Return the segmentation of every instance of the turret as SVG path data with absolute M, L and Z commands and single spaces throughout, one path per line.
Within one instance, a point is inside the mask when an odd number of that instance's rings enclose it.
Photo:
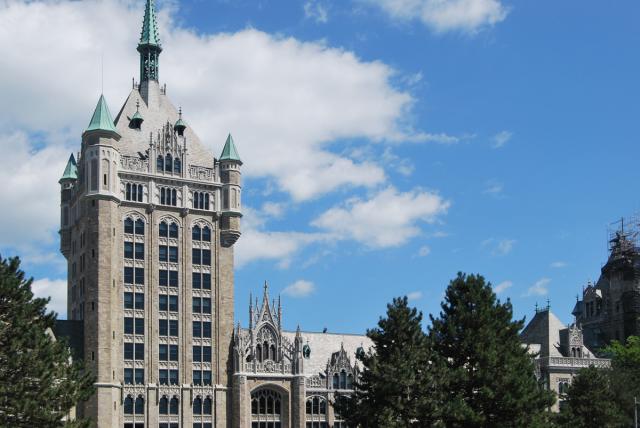
M 146 0 L 144 18 L 139 42 L 137 49 L 140 55 L 139 63 L 140 71 L 140 92 L 147 105 L 154 104 L 157 102 L 157 95 L 160 91 L 159 84 L 159 56 L 162 51 L 155 12 L 155 0 Z
M 88 196 L 98 194 L 118 197 L 119 191 L 117 168 L 120 162 L 120 156 L 116 146 L 121 137 L 116 129 L 105 99 L 101 94 L 89 124 L 89 125 L 82 135 L 82 161 L 87 180 L 86 187 Z
M 71 202 L 77 181 L 77 164 L 74 156 L 71 154 L 68 161 L 62 176 L 59 181 L 61 188 L 61 224 L 60 228 L 61 242 L 60 250 L 65 257 L 68 257 L 70 250 L 71 234 L 70 229 L 72 221 L 71 216 Z
M 226 141 L 221 155 L 219 161 L 219 171 L 222 187 L 221 229 L 222 246 L 231 247 L 241 235 L 240 229 L 241 207 L 241 169 L 242 164 L 231 134 L 229 134 Z

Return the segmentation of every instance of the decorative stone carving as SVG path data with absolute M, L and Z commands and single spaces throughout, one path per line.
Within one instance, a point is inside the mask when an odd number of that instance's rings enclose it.
M 214 181 L 214 172 L 213 168 L 209 168 L 200 166 L 193 165 L 189 165 L 189 178 L 198 180 L 203 181 Z
M 120 160 L 121 162 L 121 167 L 125 170 L 140 172 L 149 172 L 149 163 L 148 159 L 142 159 L 138 157 L 132 156 L 121 156 Z

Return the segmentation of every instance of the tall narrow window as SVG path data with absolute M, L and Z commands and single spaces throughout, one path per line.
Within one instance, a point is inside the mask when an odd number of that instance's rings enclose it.
M 181 161 L 179 157 L 176 157 L 174 161 L 174 172 L 177 173 L 181 173 Z
M 165 171 L 168 172 L 172 172 L 172 169 L 173 163 L 171 154 L 167 154 L 165 158 Z
M 162 172 L 164 169 L 164 158 L 160 155 L 158 155 L 157 162 L 157 170 L 158 172 Z

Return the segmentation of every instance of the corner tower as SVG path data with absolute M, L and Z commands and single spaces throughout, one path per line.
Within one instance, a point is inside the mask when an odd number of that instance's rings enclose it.
M 189 124 L 189 117 L 173 105 L 159 84 L 159 55 L 161 51 L 154 1 L 147 0 L 138 50 L 140 54 L 140 82 L 135 84 L 114 120 L 104 96 L 100 97 L 82 138 L 79 157 L 71 156 L 61 179 L 61 250 L 68 263 L 68 319 L 83 323 L 85 366 L 96 375 L 96 394 L 78 407 L 78 414 L 93 418 L 94 426 L 135 428 L 150 427 L 227 427 L 229 399 L 229 358 L 233 333 L 234 267 L 233 247 L 240 235 L 240 170 L 242 163 L 229 136 L 220 161 L 204 146 Z

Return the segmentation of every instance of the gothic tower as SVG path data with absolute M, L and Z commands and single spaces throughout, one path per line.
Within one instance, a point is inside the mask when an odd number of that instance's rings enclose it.
M 88 127 L 83 133 L 78 158 L 71 155 L 61 180 L 61 251 L 68 261 L 68 319 L 82 322 L 85 366 L 96 375 L 96 394 L 80 406 L 77 413 L 91 417 L 97 427 L 123 427 L 128 428 L 227 427 L 231 363 L 229 359 L 233 329 L 233 246 L 240 235 L 241 202 L 241 162 L 231 134 L 227 138 L 219 160 L 206 149 L 159 84 L 159 56 L 162 51 L 153 0 L 147 0 L 140 40 L 137 49 L 140 54 L 140 82 L 134 86 L 114 121 L 104 96 L 100 97 Z

